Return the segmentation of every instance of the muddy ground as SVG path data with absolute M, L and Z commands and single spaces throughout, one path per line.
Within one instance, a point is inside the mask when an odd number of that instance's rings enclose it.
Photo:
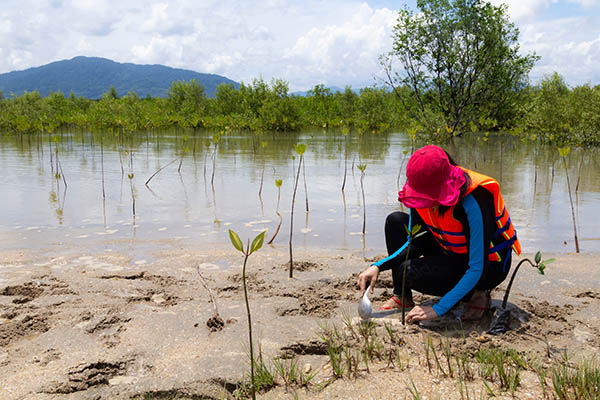
M 142 398 L 229 398 L 248 370 L 247 324 L 241 280 L 242 257 L 228 245 L 208 251 L 184 249 L 157 252 L 153 263 L 136 265 L 125 254 L 107 253 L 83 254 L 75 252 L 55 257 L 33 252 L 3 252 L 0 259 L 0 399 L 117 399 Z M 491 312 L 479 323 L 460 323 L 460 305 L 441 321 L 403 328 L 398 313 L 383 318 L 403 337 L 407 367 L 399 368 L 382 361 L 361 372 L 359 379 L 332 380 L 325 347 L 318 335 L 324 324 L 343 326 L 343 320 L 357 318 L 358 293 L 355 284 L 357 274 L 368 264 L 359 253 L 323 251 L 295 252 L 295 279 L 287 279 L 288 248 L 267 246 L 251 256 L 247 270 L 255 339 L 265 358 L 296 357 L 302 369 L 316 373 L 313 383 L 322 383 L 321 390 L 290 389 L 280 385 L 259 396 L 265 398 L 412 398 L 409 389 L 414 384 L 423 399 L 460 399 L 455 380 L 428 372 L 423 361 L 423 343 L 429 335 L 435 340 L 450 338 L 454 349 L 474 349 L 484 346 L 501 346 L 536 355 L 547 361 L 567 351 L 575 358 L 597 354 L 600 349 L 600 271 L 597 254 L 577 255 L 570 254 L 544 255 L 558 258 L 541 277 L 533 268 L 522 266 L 510 296 L 512 331 L 500 336 L 486 335 Z M 539 398 L 540 389 L 534 374 L 524 373 L 517 398 Z M 387 273 L 375 290 L 374 303 L 381 302 L 391 294 L 391 277 Z M 212 319 L 214 311 L 208 291 L 201 285 L 198 269 L 215 297 L 221 319 Z M 498 306 L 504 293 L 503 286 L 493 293 L 493 305 Z M 479 398 L 483 386 L 474 381 L 472 398 Z M 509 394 L 498 391 L 497 398 L 510 398 Z M 417 301 L 433 301 L 426 297 L 415 296 Z

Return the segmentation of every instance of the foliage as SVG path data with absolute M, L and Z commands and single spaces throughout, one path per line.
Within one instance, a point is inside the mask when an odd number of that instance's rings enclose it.
M 416 5 L 419 11 L 416 15 L 406 7 L 400 11 L 393 35 L 394 48 L 382 61 L 391 85 L 410 88 L 412 102 L 403 101 L 407 111 L 429 131 L 451 135 L 460 134 L 473 124 L 510 116 L 518 93 L 527 83 L 527 75 L 538 58 L 534 55 L 520 56 L 518 41 L 519 31 L 508 18 L 505 6 L 495 6 L 483 0 L 419 0 Z M 402 72 L 393 73 L 391 63 L 394 58 L 400 61 Z M 499 123 L 505 125 L 510 121 L 504 120 Z
M 408 132 L 412 140 L 447 140 L 453 132 L 439 113 L 433 113 L 430 106 L 425 107 L 431 125 L 423 125 L 421 119 L 410 114 L 419 107 L 407 86 L 396 87 L 393 92 L 380 88 L 364 88 L 357 93 L 346 87 L 343 92 L 333 92 L 319 84 L 305 97 L 290 96 L 286 81 L 274 80 L 269 84 L 258 78 L 250 84 L 241 84 L 238 90 L 232 83 L 218 86 L 216 98 L 211 98 L 199 81 L 177 81 L 172 84 L 167 98 L 141 98 L 135 93 L 131 92 L 119 97 L 118 89 L 108 90 L 100 101 L 78 97 L 72 92 L 67 96 L 60 92 L 54 92 L 44 98 L 36 91 L 0 100 L 0 132 L 14 134 L 52 133 L 60 129 L 79 129 L 113 133 L 117 135 L 153 131 L 157 132 L 171 128 L 202 129 L 221 135 L 232 130 L 281 133 L 314 129 L 330 129 L 347 135 L 351 133 L 378 133 L 395 130 Z M 551 143 L 560 146 L 587 145 L 600 145 L 600 114 L 595 111 L 600 107 L 600 86 L 584 85 L 570 89 L 558 73 L 543 79 L 540 84 L 523 88 L 515 99 L 515 109 L 512 119 L 483 117 L 469 123 L 469 129 L 486 135 L 489 130 L 507 129 L 506 133 L 521 135 L 524 139 Z M 409 112 L 397 112 L 403 105 L 408 107 Z M 440 127 L 433 131 L 428 126 Z
M 519 130 L 525 132 L 528 138 L 565 146 L 571 144 L 600 145 L 600 115 L 592 110 L 600 108 L 600 86 L 593 87 L 588 84 L 570 89 L 560 74 L 555 73 L 546 77 L 536 86 L 527 91 L 527 100 L 524 104 L 523 117 L 518 126 Z

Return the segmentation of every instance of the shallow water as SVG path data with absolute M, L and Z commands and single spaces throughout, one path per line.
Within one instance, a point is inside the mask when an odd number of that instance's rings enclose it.
M 50 137 L 0 136 L 0 167 L 4 173 L 1 198 L 0 238 L 5 250 L 40 249 L 56 253 L 74 246 L 87 252 L 126 250 L 137 264 L 152 262 L 155 251 L 175 246 L 207 246 L 229 242 L 228 229 L 234 229 L 244 241 L 266 228 L 269 240 L 279 221 L 276 211 L 278 194 L 274 179 L 283 179 L 279 209 L 284 220 L 274 246 L 287 247 L 289 242 L 291 198 L 299 159 L 293 149 L 294 143 L 306 143 L 305 170 L 309 209 L 307 214 L 303 177 L 300 173 L 294 216 L 294 246 L 329 248 L 335 252 L 351 250 L 364 251 L 365 255 L 382 254 L 385 250 L 383 224 L 386 214 L 401 209 L 396 193 L 405 179 L 397 174 L 409 158 L 411 146 L 408 136 L 398 133 L 358 136 L 309 132 L 297 134 L 267 134 L 229 133 L 220 139 L 215 153 L 210 134 L 187 132 L 156 135 L 143 133 L 124 139 L 109 135 L 63 133 L 55 143 Z M 461 165 L 494 177 L 500 181 L 503 195 L 525 251 L 574 252 L 573 227 L 565 170 L 555 147 L 525 144 L 512 137 L 490 137 L 488 141 L 461 138 L 446 148 Z M 600 159 L 598 150 L 573 149 L 567 159 L 581 252 L 600 251 Z M 367 164 L 364 186 L 366 205 L 366 232 L 364 244 L 362 234 L 363 214 L 359 163 Z M 55 145 L 66 184 L 56 177 Z M 166 167 L 145 186 L 146 180 L 161 167 Z M 347 170 L 345 190 L 341 191 L 345 166 Z M 132 187 L 135 198 L 135 219 L 132 204 Z M 259 197 L 261 178 L 264 186 Z M 179 172 L 179 159 L 184 156 Z

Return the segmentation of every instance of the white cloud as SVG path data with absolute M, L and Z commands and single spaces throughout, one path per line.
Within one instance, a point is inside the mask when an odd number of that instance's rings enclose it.
M 321 28 L 313 28 L 304 35 L 297 39 L 295 45 L 284 52 L 285 59 L 288 63 L 288 69 L 289 73 L 296 75 L 300 66 L 309 72 L 313 80 L 317 76 L 319 82 L 323 82 L 330 85 L 339 85 L 350 84 L 367 85 L 372 83 L 372 75 L 379 71 L 378 56 L 391 49 L 391 31 L 396 21 L 396 13 L 387 9 L 373 10 L 366 4 L 362 4 L 349 20 L 339 25 L 332 25 Z M 301 75 L 296 78 L 302 80 Z
M 508 7 L 508 12 L 512 20 L 520 20 L 536 16 L 542 11 L 550 6 L 553 3 L 557 0 L 491 0 L 491 4 L 497 5 L 506 4 Z
M 391 30 L 396 20 L 396 11 L 382 6 L 398 6 L 396 2 L 381 0 L 259 0 L 252 2 L 241 2 L 234 0 L 149 0 L 142 2 L 114 0 L 4 0 L 0 13 L 0 72 L 22 69 L 80 55 L 106 57 L 120 62 L 155 63 L 224 75 L 234 80 L 248 82 L 257 77 L 286 79 L 292 90 L 308 89 L 319 83 L 335 86 L 351 85 L 356 87 L 373 84 L 373 76 L 379 73 L 378 56 L 391 49 Z M 526 52 L 535 51 L 544 58 L 531 74 L 534 78 L 555 70 L 564 75 L 568 83 L 600 82 L 594 60 L 599 59 L 598 44 L 600 25 L 597 0 L 508 0 L 509 13 L 521 30 L 522 47 Z M 568 21 L 560 12 L 563 8 L 583 16 Z
M 566 78 L 567 82 L 572 85 L 600 82 L 600 71 L 597 66 L 600 58 L 600 32 L 598 28 L 600 24 L 600 17 L 591 18 L 582 17 L 580 18 L 567 18 L 541 23 L 524 25 L 521 30 L 522 50 L 529 52 L 534 52 L 542 58 L 534 68 L 530 76 L 534 82 L 551 73 L 557 72 Z M 573 29 L 576 25 L 577 29 Z

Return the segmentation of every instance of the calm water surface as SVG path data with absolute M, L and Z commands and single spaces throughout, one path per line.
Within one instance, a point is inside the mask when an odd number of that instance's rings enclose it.
M 3 172 L 1 201 L 0 237 L 4 250 L 42 249 L 55 253 L 74 246 L 85 252 L 113 249 L 142 254 L 171 247 L 190 245 L 209 248 L 211 244 L 228 242 L 228 228 L 237 231 L 243 239 L 267 228 L 267 238 L 271 237 L 279 221 L 276 211 L 278 194 L 274 179 L 283 179 L 279 208 L 284 223 L 273 245 L 286 249 L 289 239 L 291 199 L 299 158 L 293 150 L 294 143 L 307 143 L 304 174 L 300 174 L 294 217 L 294 243 L 296 248 L 328 248 L 337 253 L 341 251 L 364 251 L 366 255 L 381 254 L 385 251 L 383 224 L 386 214 L 402 208 L 397 201 L 397 191 L 404 181 L 403 168 L 410 155 L 411 144 L 408 136 L 398 133 L 359 136 L 307 132 L 287 135 L 231 133 L 221 137 L 215 150 L 210 134 L 174 133 L 159 136 L 143 133 L 122 140 L 111 135 L 63 133 L 55 143 L 50 137 L 0 136 L 0 167 Z M 494 177 L 500 181 L 503 195 L 525 251 L 574 252 L 572 216 L 564 166 L 555 147 L 527 145 L 511 137 L 491 138 L 487 141 L 462 138 L 446 148 L 461 165 Z M 573 149 L 567 159 L 569 176 L 582 252 L 600 251 L 600 159 L 598 150 Z M 363 214 L 359 163 L 367 164 L 364 182 L 367 221 L 364 242 L 362 234 Z M 66 184 L 56 177 L 55 145 Z M 165 168 L 146 185 L 146 180 L 161 167 Z M 305 174 L 309 212 L 307 212 L 303 178 Z M 345 191 L 341 191 L 345 168 L 347 172 Z M 132 205 L 132 188 L 135 199 L 135 220 Z

